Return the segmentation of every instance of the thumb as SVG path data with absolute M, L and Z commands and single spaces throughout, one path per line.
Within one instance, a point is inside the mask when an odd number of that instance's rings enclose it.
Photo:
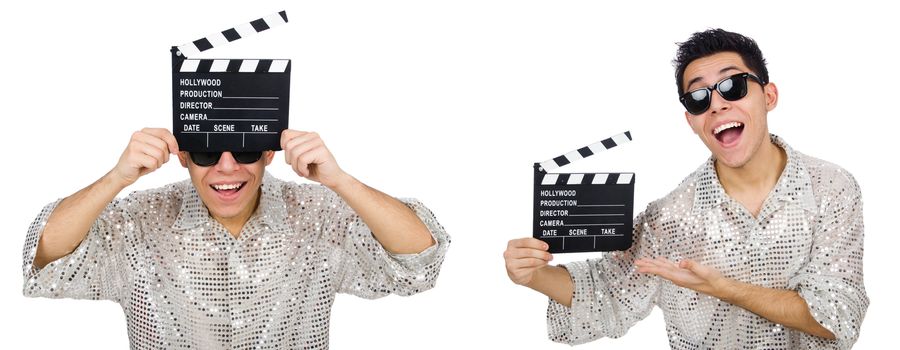
M 690 259 L 683 259 L 679 264 L 680 268 L 687 269 L 691 271 L 696 273 L 698 268 L 698 264 L 694 261 Z

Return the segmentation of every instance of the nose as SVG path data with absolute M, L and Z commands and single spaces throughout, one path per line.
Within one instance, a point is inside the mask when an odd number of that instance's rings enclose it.
M 223 153 L 215 167 L 216 170 L 222 172 L 231 172 L 236 171 L 239 167 L 239 165 L 234 158 L 231 152 L 223 152 Z
M 730 101 L 725 100 L 718 92 L 719 91 L 715 91 L 711 93 L 710 112 L 714 115 L 719 112 L 723 112 L 730 109 Z

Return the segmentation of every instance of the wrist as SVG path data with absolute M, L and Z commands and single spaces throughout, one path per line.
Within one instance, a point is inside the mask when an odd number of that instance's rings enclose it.
M 362 183 L 347 173 L 342 171 L 338 175 L 334 176 L 334 180 L 322 184 L 324 185 L 333 191 L 340 194 L 341 193 L 350 190 L 355 187 Z
M 535 270 L 531 279 L 522 285 L 545 294 L 549 293 L 548 287 L 557 287 L 567 281 L 571 281 L 569 274 L 565 267 L 561 265 L 546 265 Z
M 541 288 L 538 287 L 543 279 L 547 269 L 548 269 L 549 265 L 545 266 L 536 269 L 532 275 L 530 280 L 523 284 L 523 286 L 530 288 L 537 291 L 541 291 Z
M 524 285 L 543 294 L 560 304 L 567 307 L 571 307 L 574 298 L 575 288 L 574 283 L 567 269 L 563 265 L 557 266 L 546 265 L 535 271 L 530 282 Z
M 117 193 L 122 190 L 131 185 L 135 181 L 129 181 L 120 176 L 116 174 L 116 169 L 114 168 L 103 176 L 100 180 L 100 183 L 111 188 L 115 189 Z
M 723 277 L 718 281 L 714 285 L 714 296 L 720 300 L 734 304 L 736 300 L 740 298 L 741 293 L 742 283 L 736 280 L 731 279 Z

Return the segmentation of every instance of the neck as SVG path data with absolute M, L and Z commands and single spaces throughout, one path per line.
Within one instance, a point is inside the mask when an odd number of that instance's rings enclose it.
M 755 153 L 747 163 L 740 167 L 732 168 L 724 165 L 716 160 L 715 167 L 719 180 L 726 192 L 731 195 L 738 193 L 754 192 L 768 194 L 777 182 L 786 165 L 787 156 L 784 150 L 773 143 L 768 137 L 760 146 L 759 150 Z
M 258 189 L 253 202 L 254 204 L 243 209 L 241 212 L 234 216 L 230 217 L 220 217 L 212 215 L 214 219 L 225 227 L 233 237 L 238 238 L 240 235 L 243 227 L 248 221 L 259 205 L 260 197 L 260 190 Z

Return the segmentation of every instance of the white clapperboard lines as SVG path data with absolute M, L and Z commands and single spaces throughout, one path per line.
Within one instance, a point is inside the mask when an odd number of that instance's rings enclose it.
M 625 250 L 632 245 L 633 206 L 635 178 L 634 173 L 549 173 L 563 166 L 631 141 L 631 133 L 627 131 L 601 141 L 543 162 L 534 164 L 534 195 L 533 236 L 549 244 L 551 253 L 562 253 Z
M 191 59 L 197 54 L 261 32 L 288 22 L 286 11 L 277 13 L 219 32 L 180 46 L 172 47 L 173 103 L 173 131 L 181 150 L 192 151 L 247 151 L 280 150 L 280 134 L 288 125 L 291 60 L 287 59 Z

